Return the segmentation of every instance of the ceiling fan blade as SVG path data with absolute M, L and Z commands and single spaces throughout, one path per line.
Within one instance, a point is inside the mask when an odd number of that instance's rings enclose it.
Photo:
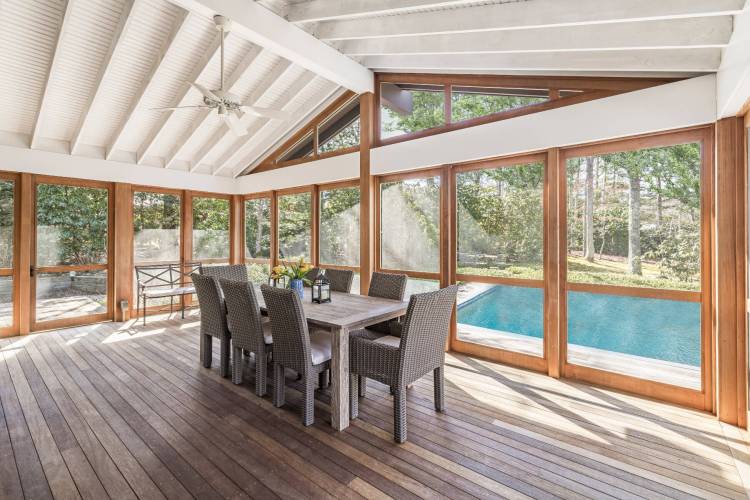
M 289 113 L 279 110 L 274 109 L 248 105 L 242 105 L 241 109 L 257 116 L 273 119 L 285 121 L 290 119 L 292 117 Z
M 165 111 L 174 110 L 193 108 L 210 108 L 207 106 L 180 106 L 178 107 L 166 107 L 148 108 L 151 110 Z
M 188 82 L 191 86 L 200 92 L 204 96 L 212 100 L 221 101 L 221 99 L 209 89 L 201 85 L 196 82 Z
M 247 135 L 248 131 L 243 125 L 237 115 L 233 113 L 228 113 L 221 116 L 228 127 L 235 135 L 239 136 L 243 136 Z

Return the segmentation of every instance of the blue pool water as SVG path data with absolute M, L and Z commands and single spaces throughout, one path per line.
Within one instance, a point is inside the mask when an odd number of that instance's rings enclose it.
M 576 292 L 568 292 L 568 339 L 571 344 L 696 366 L 700 366 L 700 303 Z M 541 289 L 499 285 L 458 306 L 458 322 L 464 324 L 539 338 L 543 338 L 543 293 Z

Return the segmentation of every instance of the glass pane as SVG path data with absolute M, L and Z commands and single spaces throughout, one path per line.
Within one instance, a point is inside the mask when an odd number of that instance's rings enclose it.
M 36 277 L 36 321 L 39 322 L 64 318 L 84 316 L 107 312 L 107 270 L 101 270 L 97 271 L 50 273 L 38 273 Z
M 459 292 L 457 310 L 457 336 L 459 340 L 541 357 L 543 356 L 543 334 L 544 330 L 543 317 L 543 289 L 525 287 L 462 282 L 459 286 Z
M 358 295 L 360 294 L 360 288 L 361 284 L 360 282 L 361 276 L 360 278 L 360 273 L 356 272 L 355 272 L 350 293 Z
M 543 198 L 544 166 L 541 162 L 465 172 L 456 175 L 457 202 L 457 272 L 461 274 L 537 279 L 543 279 Z
M 150 192 L 134 192 L 133 199 L 134 249 L 134 263 L 175 262 L 180 260 L 181 199 L 178 195 Z
M 0 267 L 7 268 L 13 267 L 14 224 L 14 191 L 15 183 L 12 181 L 0 180 Z
M 163 297 L 149 298 L 146 304 L 149 309 L 158 306 L 169 306 L 171 300 L 177 309 L 179 309 L 182 297 L 176 296 L 172 299 L 169 297 Z M 134 269 L 133 278 L 133 299 L 132 306 L 135 308 L 138 304 L 138 299 L 137 295 L 138 291 L 137 280 L 137 274 Z M 151 275 L 157 276 L 164 272 L 161 276 L 165 279 L 170 280 L 169 272 L 167 268 L 161 269 L 155 268 L 157 269 L 149 269 L 147 272 Z M 166 283 L 161 283 L 156 280 L 149 282 L 149 285 L 159 285 L 157 286 L 149 286 L 148 290 L 168 289 L 172 287 Z M 145 275 L 141 277 L 144 281 L 150 279 Z M 141 296 L 141 302 L 140 307 L 143 307 L 143 299 Z M 176 274 L 171 277 L 177 279 Z
M 0 277 L 0 328 L 9 327 L 13 325 L 13 309 L 14 305 L 13 300 L 13 277 L 9 276 Z
M 318 128 L 319 153 L 324 153 L 359 145 L 360 135 L 360 125 L 359 118 L 360 114 L 359 103 L 359 98 L 355 97 L 326 119 Z
M 358 187 L 320 191 L 320 263 L 346 266 L 358 266 L 360 249 L 360 194 Z
M 252 259 L 270 259 L 271 229 L 271 200 L 267 198 L 245 200 L 245 257 Z
M 413 85 L 382 83 L 381 88 L 381 138 L 387 138 L 441 126 L 445 124 L 445 106 L 444 87 L 437 85 Z
M 108 234 L 108 189 L 50 184 L 41 184 L 37 186 L 36 206 L 36 266 L 107 264 Z
M 311 130 L 301 139 L 278 157 L 277 161 L 280 162 L 289 161 L 304 158 L 312 158 L 314 153 L 313 134 Z
M 404 300 L 408 301 L 411 295 L 421 293 L 435 291 L 440 289 L 440 284 L 438 280 L 408 278 L 405 293 Z
M 206 259 L 228 259 L 230 250 L 230 212 L 229 201 L 225 199 L 201 197 L 193 197 L 193 247 L 192 251 L 193 259 L 199 260 Z
M 456 122 L 489 115 L 548 101 L 549 94 L 546 89 L 520 89 L 476 87 L 453 87 L 451 97 L 451 111 L 452 121 Z
M 386 269 L 431 272 L 439 272 L 439 248 L 440 226 L 439 220 L 440 194 L 440 181 L 439 176 L 425 179 L 414 179 L 382 183 L 380 189 L 381 223 L 381 268 Z
M 700 290 L 701 242 L 701 178 L 701 144 L 693 143 L 681 145 L 570 159 L 567 164 L 568 206 L 568 281 L 670 289 Z
M 697 389 L 701 389 L 701 303 L 579 292 L 568 292 L 568 362 L 670 384 Z
M 267 284 L 270 273 L 270 264 L 266 263 L 247 263 L 246 266 L 248 274 L 248 278 L 250 282 L 258 284 Z
M 279 251 L 279 258 L 285 260 L 291 260 L 303 257 L 309 262 L 311 257 L 310 248 L 312 211 L 311 206 L 311 192 L 278 196 Z

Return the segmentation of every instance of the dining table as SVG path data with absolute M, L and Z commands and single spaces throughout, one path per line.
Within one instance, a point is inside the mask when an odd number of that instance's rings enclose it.
M 408 302 L 341 292 L 331 292 L 331 302 L 319 303 L 312 302 L 310 289 L 305 287 L 302 303 L 307 322 L 310 326 L 331 331 L 332 350 L 331 354 L 330 401 L 331 426 L 337 430 L 345 430 L 349 425 L 349 332 L 367 327 L 406 315 Z M 258 285 L 256 293 L 261 311 L 267 312 L 264 299 Z

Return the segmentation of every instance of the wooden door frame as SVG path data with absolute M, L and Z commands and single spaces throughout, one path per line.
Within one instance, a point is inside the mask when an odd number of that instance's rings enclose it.
M 19 265 L 21 248 L 20 241 L 20 229 L 22 212 L 21 189 L 21 174 L 6 172 L 0 172 L 0 180 L 5 181 L 10 181 L 14 183 L 13 196 L 13 249 L 11 266 L 9 272 L 3 271 L 0 276 L 10 276 L 12 280 L 12 291 L 11 295 L 12 307 L 11 326 L 0 328 L 0 338 L 13 336 L 18 334 L 20 322 L 21 310 L 19 306 L 21 301 L 20 272 Z

